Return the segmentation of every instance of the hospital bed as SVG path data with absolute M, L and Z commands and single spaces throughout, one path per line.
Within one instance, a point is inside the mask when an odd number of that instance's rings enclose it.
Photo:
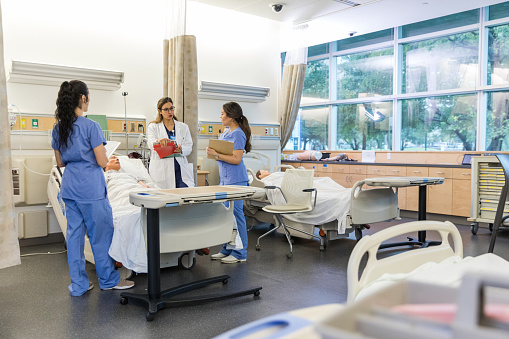
M 130 276 L 132 272 L 143 273 L 147 272 L 146 261 L 146 253 L 144 235 L 142 210 L 138 207 L 130 205 L 120 206 L 112 201 L 112 194 L 108 193 L 112 207 L 114 218 L 115 231 L 110 251 L 110 255 L 114 249 L 116 254 L 111 256 L 118 262 L 123 264 L 118 270 L 123 278 Z M 65 205 L 59 194 L 62 180 L 63 169 L 56 166 L 51 171 L 47 189 L 49 201 L 52 207 L 63 234 L 66 238 L 67 221 L 65 217 Z M 161 252 L 161 267 L 167 267 L 178 266 L 185 269 L 190 269 L 195 265 L 196 261 L 194 250 L 179 252 Z M 140 159 L 129 159 L 125 156 L 119 156 L 122 169 L 136 177 L 148 182 L 152 181 L 146 169 Z M 94 259 L 88 236 L 86 236 L 84 254 L 87 261 L 94 264 Z M 125 239 L 133 243 L 127 245 Z M 126 230 L 122 233 L 119 233 L 119 229 Z M 145 189 L 141 185 L 139 189 Z
M 338 184 L 328 177 L 314 177 L 314 185 L 317 190 L 317 208 L 310 217 L 300 214 L 284 216 L 286 222 L 291 226 L 301 229 L 309 233 L 314 233 L 314 227 L 320 228 L 320 235 L 328 240 L 332 240 L 349 237 L 353 231 L 357 240 L 362 239 L 362 231 L 367 224 L 398 218 L 399 214 L 397 193 L 391 188 L 363 189 L 365 181 L 359 181 L 350 189 L 345 188 Z M 244 201 L 244 210 L 248 224 L 254 226 L 260 223 L 267 223 L 274 224 L 273 214 L 263 211 L 263 207 L 271 204 L 270 197 L 266 194 L 262 199 Z M 248 168 L 249 175 L 252 179 L 250 186 L 263 188 L 266 184 L 280 186 L 284 172 L 276 171 L 294 167 L 287 165 L 276 166 L 275 172 L 263 180 L 257 179 L 254 171 Z M 299 232 L 289 231 L 291 235 L 307 238 L 311 238 Z M 320 250 L 325 250 L 325 243 L 323 238 L 320 245 Z
M 456 227 L 451 222 L 425 221 L 415 221 L 390 227 L 371 235 L 363 237 L 356 245 L 349 259 L 347 271 L 348 296 L 346 304 L 329 304 L 291 311 L 262 319 L 235 329 L 217 337 L 222 339 L 227 338 L 280 338 L 411 338 L 508 338 L 509 323 L 503 327 L 504 331 L 498 332 L 491 330 L 483 333 L 480 316 L 484 297 L 505 304 L 507 313 L 509 309 L 509 262 L 491 253 L 484 254 L 477 257 L 463 257 L 463 247 L 461 237 Z M 458 335 L 458 328 L 449 328 L 443 323 L 438 325 L 429 320 L 424 320 L 421 324 L 418 320 L 384 311 L 380 313 L 380 309 L 395 306 L 399 304 L 426 304 L 432 306 L 440 303 L 457 304 L 456 321 L 462 321 L 461 327 L 467 330 Z M 378 253 L 381 245 L 394 237 L 402 237 L 420 231 L 437 232 L 442 241 L 441 245 L 382 255 Z M 486 294 L 486 290 L 481 291 L 482 285 L 504 287 L 507 291 L 496 290 Z M 368 335 L 361 330 L 378 327 L 379 331 Z M 438 328 L 440 332 L 430 336 Z M 501 272 L 505 273 L 505 277 L 498 276 Z M 492 336 L 486 336 L 489 332 Z

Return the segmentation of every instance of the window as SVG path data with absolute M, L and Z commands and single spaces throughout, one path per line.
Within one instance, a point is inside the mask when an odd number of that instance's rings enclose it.
M 393 91 L 393 48 L 372 51 L 336 57 L 337 67 L 337 99 L 348 99 L 366 97 L 372 97 L 378 95 L 390 95 Z
M 402 100 L 401 150 L 422 151 L 471 151 L 476 149 L 477 98 L 475 94 L 423 98 Z
M 509 84 L 509 49 L 507 46 L 509 39 L 509 25 L 498 26 L 489 28 L 488 33 L 488 68 L 487 85 L 494 85 Z
M 392 143 L 392 101 L 387 102 L 352 104 L 334 106 L 337 112 L 337 144 L 335 149 L 342 150 L 390 150 Z
M 509 17 L 509 2 L 505 2 L 503 3 L 498 4 L 490 6 L 489 7 L 489 11 L 488 20 L 492 20 L 499 19 L 507 17 Z
M 301 100 L 301 104 L 312 103 L 329 100 L 329 59 L 321 59 L 323 60 L 309 61 L 308 60 L 307 65 L 303 93 Z
M 497 4 L 428 20 L 351 37 L 314 46 L 308 48 L 308 60 L 299 116 L 291 138 L 285 149 L 305 150 L 318 149 L 343 150 L 478 151 L 509 151 L 509 0 Z
M 328 54 L 329 52 L 329 44 L 327 43 L 325 44 L 317 45 L 308 47 L 308 57 L 318 56 L 319 55 Z
M 380 43 L 391 41 L 394 39 L 394 32 L 392 28 L 384 30 L 367 34 L 360 35 L 340 40 L 334 42 L 334 51 L 341 51 Z
M 293 132 L 292 137 L 293 141 L 298 140 L 298 149 L 303 150 L 325 150 L 329 149 L 328 144 L 329 114 L 329 110 L 328 106 L 317 106 L 311 107 L 302 108 L 299 113 L 299 117 Z
M 487 119 L 486 124 L 487 128 L 486 135 L 486 151 L 509 151 L 509 92 L 492 92 L 488 93 L 487 114 Z
M 403 76 L 402 93 L 410 93 L 465 88 L 475 88 L 478 71 L 478 32 L 467 32 L 428 40 L 405 44 L 403 46 Z
M 445 30 L 478 23 L 479 21 L 479 9 L 463 12 L 441 17 L 419 22 L 401 26 L 401 37 L 405 38 Z

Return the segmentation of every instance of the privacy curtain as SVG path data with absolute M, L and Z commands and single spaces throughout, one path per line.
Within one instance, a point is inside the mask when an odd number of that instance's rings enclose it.
M 282 89 L 280 97 L 279 110 L 281 136 L 280 143 L 282 150 L 290 138 L 297 118 L 303 89 L 307 62 L 307 48 L 302 48 L 288 52 L 287 52 L 283 69 Z
M 186 7 L 186 0 L 171 0 L 168 5 L 168 20 L 167 35 L 168 39 L 164 40 L 163 53 L 164 66 L 163 85 L 163 95 L 171 97 L 176 108 L 175 113 L 178 119 L 189 126 L 190 131 L 193 142 L 193 149 L 190 155 L 187 156 L 188 162 L 193 164 L 193 168 L 195 183 L 197 179 L 196 175 L 198 132 L 198 84 L 197 63 L 196 36 L 185 35 Z
M 0 104 L 0 198 L 0 269 L 20 264 L 20 255 L 17 226 L 15 225 L 13 191 L 11 165 L 11 158 L 10 129 L 7 105 L 6 80 L 4 64 L 3 41 L 2 16 L 0 7 Z

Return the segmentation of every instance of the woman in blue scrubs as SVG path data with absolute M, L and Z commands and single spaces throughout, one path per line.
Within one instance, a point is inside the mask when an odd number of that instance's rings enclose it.
M 85 242 L 85 234 L 88 234 L 94 256 L 96 271 L 100 288 L 104 290 L 115 289 L 126 289 L 134 286 L 134 282 L 120 279 L 120 275 L 115 269 L 114 261 L 108 254 L 113 234 L 113 220 L 111 207 L 107 196 L 106 185 L 103 170 L 108 161 L 105 148 L 106 142 L 99 124 L 82 116 L 88 109 L 90 97 L 87 85 L 80 81 L 74 80 L 69 82 L 65 81 L 61 85 L 56 103 L 57 107 L 55 114 L 57 122 L 53 129 L 52 143 L 58 167 L 65 167 L 60 192 L 65 204 L 65 211 L 67 222 L 67 230 L 66 234 L 68 263 L 71 280 L 69 289 L 72 296 L 79 296 L 92 289 L 94 285 L 89 281 L 85 266 L 84 248 Z
M 247 119 L 243 114 L 241 106 L 235 102 L 230 102 L 223 105 L 223 109 L 220 118 L 223 126 L 225 126 L 225 130 L 218 139 L 233 142 L 234 144 L 233 155 L 225 155 L 217 153 L 215 150 L 207 147 L 206 151 L 208 155 L 212 155 L 218 162 L 220 178 L 220 185 L 235 185 L 248 186 L 248 178 L 246 168 L 243 162 L 243 156 L 244 150 L 248 153 L 251 149 L 251 130 Z M 227 244 L 224 244 L 222 250 L 218 253 L 211 256 L 211 259 L 219 260 L 223 263 L 236 263 L 246 261 L 248 241 L 245 217 L 243 211 L 243 200 L 236 200 L 234 203 L 234 214 L 237 224 L 238 232 L 242 242 L 243 248 L 238 250 L 227 249 Z

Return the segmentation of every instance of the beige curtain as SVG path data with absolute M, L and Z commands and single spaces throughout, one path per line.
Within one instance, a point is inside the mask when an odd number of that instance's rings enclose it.
M 295 51 L 288 52 L 286 56 L 283 71 L 282 89 L 280 97 L 279 110 L 281 137 L 280 141 L 281 149 L 283 149 L 290 138 L 297 118 L 303 89 L 306 70 L 307 58 L 307 48 L 303 48 Z
M 11 167 L 11 156 L 10 129 L 7 106 L 6 81 L 4 63 L 2 17 L 0 7 L 0 104 L 0 193 L 0 269 L 20 264 L 20 254 L 17 228 L 15 224 L 14 211 L 13 191 Z
M 193 163 L 193 170 L 196 184 L 197 176 L 196 176 L 198 132 L 198 84 L 197 63 L 196 40 L 196 36 L 182 35 L 168 40 L 164 40 L 164 71 L 163 94 L 172 98 L 176 109 L 175 113 L 179 120 L 187 124 L 189 127 L 193 142 L 193 148 L 192 152 L 187 158 L 189 163 Z

